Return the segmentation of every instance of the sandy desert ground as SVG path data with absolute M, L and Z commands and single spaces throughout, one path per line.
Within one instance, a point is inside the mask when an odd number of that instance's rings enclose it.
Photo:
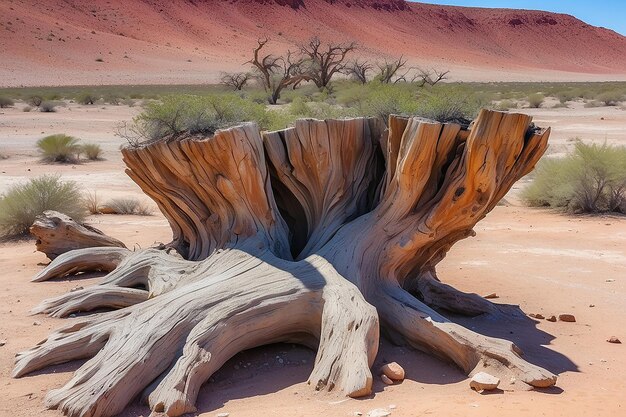
M 626 218 L 617 216 L 572 216 L 546 210 L 521 207 L 515 195 L 523 185 L 523 179 L 507 198 L 507 205 L 497 207 L 476 229 L 478 235 L 455 246 L 441 266 L 439 277 L 461 289 L 484 294 L 495 292 L 501 297 L 495 301 L 511 314 L 506 326 L 483 318 L 457 320 L 483 333 L 511 339 L 524 350 L 529 360 L 559 374 L 557 387 L 545 390 L 527 391 L 519 388 L 482 395 L 470 390 L 467 378 L 457 369 L 427 355 L 383 342 L 374 370 L 386 361 L 397 361 L 407 370 L 407 379 L 401 384 L 387 387 L 376 377 L 374 396 L 363 399 L 344 399 L 331 394 L 315 393 L 305 382 L 314 360 L 314 352 L 291 345 L 275 345 L 244 352 L 227 363 L 201 390 L 197 415 L 214 416 L 227 411 L 231 417 L 274 416 L 351 416 L 378 408 L 388 408 L 394 417 L 431 415 L 452 416 L 626 416 L 626 344 L 607 344 L 608 337 L 616 336 L 626 343 Z M 0 152 L 10 157 L 0 161 L 0 193 L 11 185 L 42 173 L 59 172 L 64 178 L 78 181 L 86 191 L 97 192 L 102 201 L 115 196 L 142 196 L 140 190 L 125 176 L 118 148 L 125 141 L 113 135 L 115 123 L 132 118 L 139 109 L 122 106 L 69 106 L 56 113 L 24 113 L 16 109 L 3 109 L 0 115 Z M 35 250 L 32 240 L 0 244 L 0 340 L 7 339 L 0 349 L 0 417 L 59 416 L 58 412 L 45 409 L 42 402 L 46 392 L 65 383 L 80 363 L 63 364 L 18 380 L 10 378 L 14 354 L 44 339 L 50 330 L 60 325 L 59 319 L 28 315 L 28 310 L 44 298 L 97 282 L 97 277 L 32 284 L 29 280 L 47 259 Z M 589 108 L 576 105 L 569 109 L 546 109 L 520 110 L 534 115 L 537 125 L 553 127 L 549 154 L 556 157 L 572 146 L 571 138 L 626 144 L 626 111 L 611 107 Z M 44 135 L 63 132 L 103 145 L 105 161 L 68 165 L 51 165 L 38 162 L 34 143 Z M 89 223 L 124 241 L 128 246 L 145 247 L 156 241 L 169 241 L 169 230 L 161 214 L 146 217 L 102 215 L 89 217 Z M 531 319 L 523 313 L 560 314 L 575 314 L 577 323 L 552 322 Z M 122 416 L 148 416 L 148 409 L 135 403 Z

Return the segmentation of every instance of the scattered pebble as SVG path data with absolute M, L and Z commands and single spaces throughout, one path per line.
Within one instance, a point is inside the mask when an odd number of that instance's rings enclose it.
M 284 361 L 281 357 L 279 360 L 278 358 L 278 363 L 281 364 L 285 363 L 284 362 Z
M 595 307 L 595 304 L 590 304 L 589 307 L 591 308 Z
M 386 417 L 392 414 L 391 413 L 391 412 L 385 409 L 380 408 L 378 409 L 374 409 L 369 411 L 367 415 L 369 417 Z
M 355 414 L 353 415 L 358 416 L 362 416 L 363 413 L 359 411 L 357 411 L 353 413 Z
M 485 372 L 479 372 L 471 378 L 470 383 L 471 388 L 477 391 L 489 390 L 493 390 L 497 388 L 500 382 L 500 379 L 496 377 Z
M 394 381 L 392 380 L 384 374 L 382 374 L 381 377 L 382 382 L 388 385 L 393 385 L 394 383 Z
M 500 297 L 495 293 L 491 293 L 489 294 L 484 296 L 485 299 L 496 299 Z
M 70 292 L 74 292 L 84 289 L 82 286 L 76 286 L 78 287 L 74 287 L 70 289 Z
M 40 326 L 41 324 L 41 322 L 39 321 L 35 321 L 34 323 L 33 321 L 33 326 Z
M 614 282 L 615 282 L 615 279 L 606 279 L 605 282 L 609 283 Z
M 392 410 L 397 408 L 397 405 L 393 404 L 391 404 L 387 407 Z
M 1 340 L 0 341 L 0 347 L 3 346 L 5 346 L 7 344 L 7 340 L 5 339 Z
M 556 322 L 557 320 L 556 316 L 553 315 L 551 316 L 545 320 L 552 322 Z
M 559 316 L 559 320 L 565 322 L 576 322 L 576 319 L 574 315 L 570 314 L 560 314 Z
M 529 316 L 530 317 L 538 319 L 545 319 L 545 316 L 541 314 L 537 313 L 530 313 Z
M 382 366 L 381 371 L 382 373 L 392 380 L 401 381 L 405 378 L 405 372 L 403 368 L 396 362 L 392 362 Z
M 617 337 L 613 336 L 611 336 L 607 341 L 607 342 L 615 344 L 621 344 L 622 342 Z
M 229 415 L 229 413 L 225 412 L 217 414 L 217 416 L 215 417 L 228 417 Z

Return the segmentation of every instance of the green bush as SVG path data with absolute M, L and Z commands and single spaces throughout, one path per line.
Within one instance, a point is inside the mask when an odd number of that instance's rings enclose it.
M 32 106 L 36 107 L 40 107 L 44 101 L 42 97 L 38 95 L 32 95 L 27 99 L 27 103 Z
M 90 92 L 83 92 L 76 97 L 76 102 L 83 105 L 93 105 L 98 99 L 98 97 L 94 94 Z
M 543 103 L 545 97 L 541 94 L 537 93 L 536 94 L 532 94 L 527 97 L 527 99 L 529 103 L 529 107 L 534 108 L 540 108 Z
M 166 96 L 161 101 L 149 103 L 141 114 L 134 119 L 134 130 L 141 140 L 152 140 L 184 134 L 192 134 L 212 135 L 216 130 L 247 121 L 256 121 L 262 129 L 270 128 L 272 119 L 264 105 L 254 103 L 235 94 L 213 94 L 204 96 L 193 96 L 189 95 L 175 96 Z
M 616 106 L 620 102 L 624 100 L 624 94 L 619 91 L 608 91 L 595 96 L 596 100 L 602 103 L 606 106 Z
M 93 143 L 88 143 L 90 144 L 86 144 L 82 145 L 81 149 L 81 153 L 82 153 L 90 160 L 97 160 L 101 159 L 102 149 L 100 145 Z
M 10 98 L 5 96 L 0 96 L 0 108 L 6 108 L 11 107 L 14 105 L 14 101 Z
M 486 106 L 490 101 L 484 96 L 463 87 L 450 87 L 442 86 L 441 88 L 425 89 L 418 100 L 417 115 L 441 122 L 467 122 L 476 117 L 481 107 Z
M 43 101 L 39 107 L 39 108 L 41 112 L 56 112 L 56 103 L 49 101 Z
M 294 120 L 297 118 L 331 119 L 336 119 L 348 117 L 353 117 L 357 115 L 354 109 L 339 107 L 323 102 L 306 102 L 300 97 L 296 97 L 289 106 L 289 113 L 294 116 Z
M 614 147 L 606 145 L 588 144 L 578 141 L 573 153 L 562 159 L 550 159 L 542 160 L 538 167 L 533 182 L 523 191 L 523 198 L 530 206 L 544 206 L 564 208 L 570 211 L 584 213 L 611 212 L 626 213 L 626 147 Z
M 505 99 L 505 100 L 500 101 L 495 107 L 494 105 L 495 110 L 503 111 L 507 111 L 511 109 L 517 109 L 518 106 L 517 103 L 512 100 Z
M 55 134 L 42 138 L 37 142 L 37 146 L 45 161 L 54 162 L 76 162 L 79 158 L 82 148 L 79 144 L 79 140 L 73 137 L 63 134 Z
M 0 236 L 5 237 L 18 236 L 27 233 L 35 218 L 47 210 L 53 210 L 61 212 L 71 217 L 78 222 L 84 218 L 81 195 L 78 186 L 73 182 L 62 182 L 58 176 L 42 176 L 30 180 L 28 183 L 11 187 L 0 199 Z
M 105 204 L 103 206 L 102 211 L 107 212 L 105 213 L 132 215 L 140 215 L 144 216 L 151 215 L 153 210 L 145 204 L 134 198 L 116 198 L 110 200 Z

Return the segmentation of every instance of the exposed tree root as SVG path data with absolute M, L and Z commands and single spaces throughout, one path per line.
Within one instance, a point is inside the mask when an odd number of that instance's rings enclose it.
M 445 309 L 454 313 L 470 316 L 477 316 L 483 314 L 497 314 L 499 311 L 495 304 L 477 294 L 462 292 L 447 284 L 443 283 L 435 276 L 433 271 L 426 271 L 416 280 L 417 288 L 414 290 L 419 293 L 420 297 L 424 303 L 433 308 Z
M 53 260 L 58 256 L 72 250 L 91 247 L 116 247 L 125 248 L 126 246 L 120 241 L 106 235 L 99 230 L 93 227 L 75 222 L 74 220 L 64 214 L 54 211 L 46 211 L 38 217 L 30 228 L 30 232 L 37 238 L 36 245 L 37 249 L 47 255 L 49 259 Z
M 380 293 L 373 302 L 379 313 L 381 321 L 386 328 L 401 335 L 403 339 L 411 345 L 421 350 L 434 353 L 445 359 L 454 361 L 461 369 L 469 375 L 489 368 L 488 372 L 503 376 L 513 376 L 518 380 L 534 387 L 547 387 L 555 384 L 557 377 L 552 373 L 530 363 L 521 358 L 522 351 L 510 341 L 480 335 L 450 321 L 421 302 L 399 287 L 390 286 Z
M 158 377 L 158 384 L 149 387 L 146 397 L 152 410 L 176 416 L 193 411 L 200 386 L 229 359 L 240 351 L 268 343 L 286 341 L 320 346 L 309 382 L 317 389 L 337 389 L 351 396 L 365 395 L 371 391 L 372 379 L 370 371 L 378 346 L 378 323 L 376 310 L 364 301 L 358 289 L 340 277 L 324 259 L 314 256 L 297 263 L 283 261 L 268 253 L 248 254 L 243 250 L 229 250 L 213 256 L 220 262 L 231 266 L 217 274 L 211 274 L 204 265 L 198 266 L 193 282 L 121 310 L 102 314 L 57 331 L 35 348 L 18 355 L 13 376 L 18 377 L 43 367 L 98 354 L 81 367 L 64 387 L 50 392 L 46 399 L 46 406 L 60 409 L 69 416 L 107 416 L 119 413 L 127 403 Z M 88 303 L 88 296 L 103 297 L 102 292 L 112 290 L 108 285 L 86 288 L 79 296 L 56 300 L 55 311 L 68 311 L 78 302 Z

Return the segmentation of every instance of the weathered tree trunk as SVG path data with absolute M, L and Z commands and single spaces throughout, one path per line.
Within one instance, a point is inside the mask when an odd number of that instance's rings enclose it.
M 64 214 L 54 211 L 45 211 L 42 215 L 38 216 L 33 224 L 30 228 L 30 232 L 37 238 L 36 245 L 37 249 L 45 254 L 52 260 L 64 253 L 77 249 L 93 247 L 116 247 L 125 248 L 126 246 L 119 240 L 109 237 L 99 230 L 93 227 L 75 222 L 73 219 Z
M 92 357 L 63 388 L 50 392 L 45 403 L 72 416 L 109 416 L 120 412 L 140 391 L 152 410 L 174 417 L 193 410 L 200 386 L 228 359 L 243 349 L 280 341 L 299 342 L 318 350 L 310 382 L 317 389 L 339 390 L 352 397 L 371 393 L 372 377 L 370 370 L 378 348 L 379 326 L 396 341 L 403 342 L 454 362 L 468 374 L 485 366 L 539 388 L 555 384 L 555 375 L 523 360 L 512 342 L 480 335 L 447 320 L 436 308 L 471 314 L 498 313 L 497 306 L 475 295 L 465 294 L 439 281 L 435 268 L 455 242 L 473 234 L 472 227 L 492 209 L 517 179 L 529 172 L 546 149 L 549 132 L 532 129 L 529 116 L 483 110 L 468 131 L 455 124 L 442 124 L 415 118 L 390 117 L 388 130 L 375 119 L 301 120 L 293 128 L 261 135 L 251 123 L 216 133 L 214 137 L 165 140 L 122 150 L 129 174 L 158 205 L 172 227 L 173 239 L 169 246 L 134 252 L 118 248 L 81 249 L 60 256 L 35 278 L 43 280 L 91 269 L 111 271 L 99 285 L 47 300 L 34 310 L 58 316 L 105 307 L 116 310 L 85 317 L 58 331 L 36 347 L 18 355 L 14 375 L 18 377 L 52 364 Z

